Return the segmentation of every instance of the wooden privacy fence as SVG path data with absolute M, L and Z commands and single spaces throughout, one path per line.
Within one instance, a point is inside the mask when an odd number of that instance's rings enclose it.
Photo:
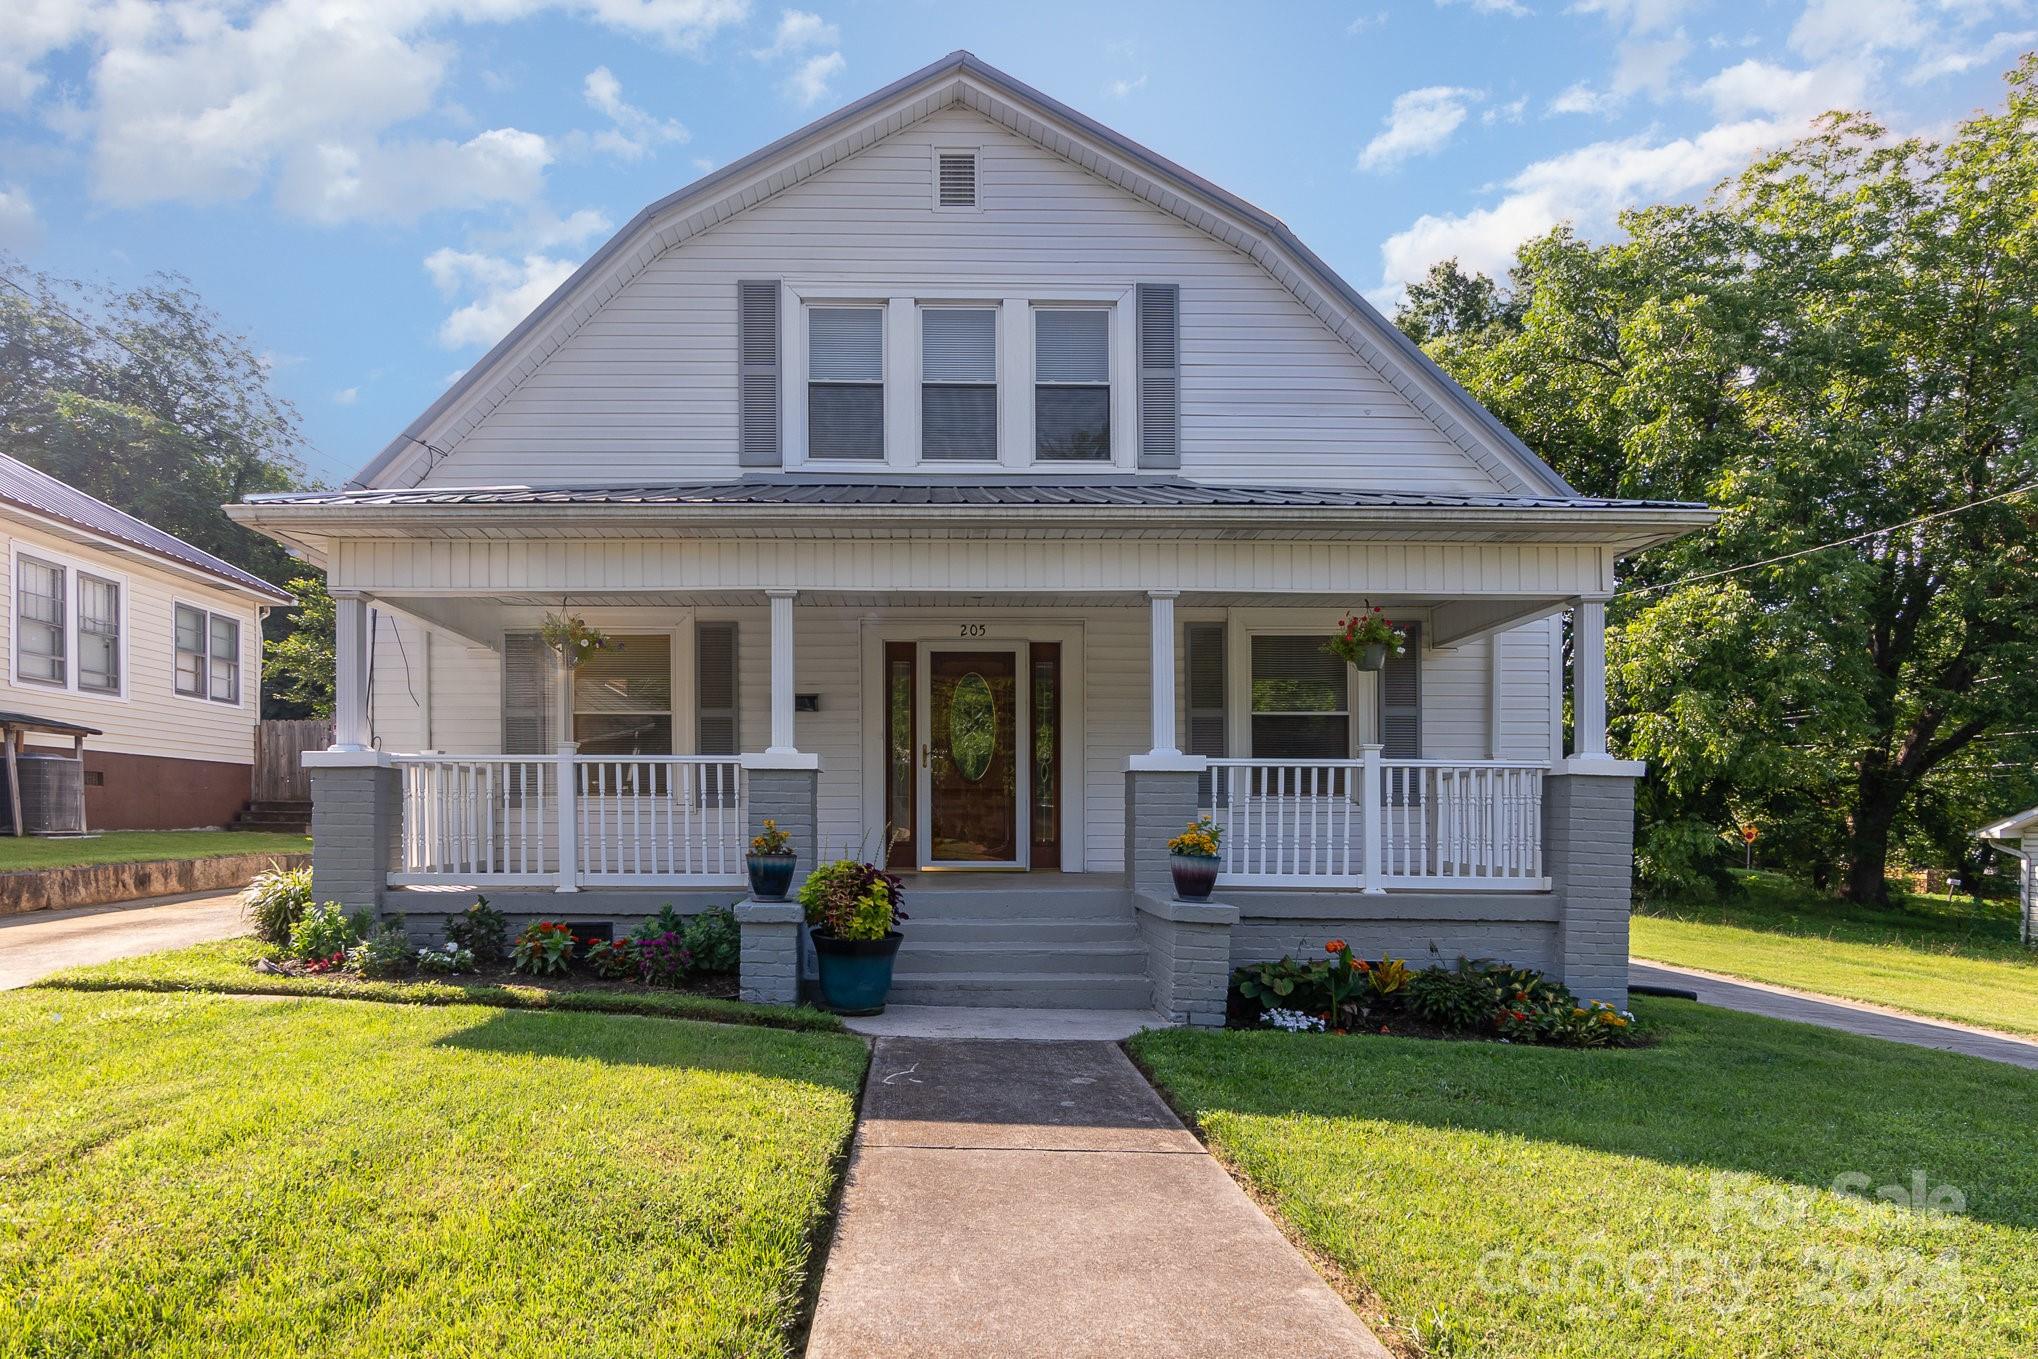
M 311 798 L 309 776 L 300 758 L 305 751 L 325 749 L 332 741 L 334 727 L 332 719 L 261 720 L 256 729 L 252 797 L 257 801 L 289 801 L 308 802 Z

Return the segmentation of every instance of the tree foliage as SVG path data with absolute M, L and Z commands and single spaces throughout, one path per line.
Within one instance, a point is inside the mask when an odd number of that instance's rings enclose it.
M 1805 140 L 1756 162 L 1701 204 L 1654 207 L 1623 215 L 1621 240 L 1595 246 L 1562 227 L 1521 247 L 1506 290 L 1468 285 L 1454 265 L 1439 266 L 1404 317 L 1436 358 L 1585 493 L 1708 501 L 1722 512 L 1717 526 L 1636 558 L 1609 617 L 1610 732 L 1621 750 L 1652 765 L 1639 800 L 1644 875 L 1684 886 L 1722 876 L 1724 832 L 1747 820 L 1765 828 L 1764 850 L 1861 900 L 1881 900 L 1893 844 L 1943 859 L 1960 851 L 1974 810 L 2029 802 L 2038 698 L 2038 495 L 1961 508 L 2038 481 L 2038 457 L 2026 442 L 2038 386 L 2038 60 L 2030 57 L 2010 76 L 2005 107 L 1964 123 L 1946 143 L 1896 138 L 1867 116 L 1829 113 Z M 1709 579 L 1703 574 L 1800 552 L 1807 554 Z M 1859 544 L 1807 552 L 1864 533 Z
M 269 387 L 269 366 L 178 277 L 161 275 L 125 291 L 31 273 L 2 256 L 0 270 L 15 286 L 0 285 L 0 447 L 16 458 L 278 585 L 306 572 L 279 544 L 231 522 L 219 507 L 249 495 L 305 486 L 298 414 Z M 266 630 L 272 639 L 289 630 L 289 619 L 277 613 Z M 269 715 L 287 715 L 295 705 L 268 702 Z
M 334 714 L 336 612 L 322 576 L 308 575 L 291 579 L 286 586 L 295 598 L 294 625 L 289 634 L 265 641 L 265 681 L 278 704 L 309 717 L 331 718 Z

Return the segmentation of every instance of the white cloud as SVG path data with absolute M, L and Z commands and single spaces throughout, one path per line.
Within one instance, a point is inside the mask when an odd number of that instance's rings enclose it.
M 426 258 L 425 267 L 443 298 L 468 298 L 445 319 L 438 331 L 438 340 L 445 348 L 491 345 L 505 334 L 561 284 L 577 267 L 573 262 L 534 252 L 515 259 L 443 247 Z
M 1813 60 L 1822 60 L 1843 53 L 1912 47 L 1928 37 L 1929 27 L 1920 17 L 1913 0 L 1809 0 L 1790 35 L 1790 47 Z
M 1638 93 L 1659 101 L 1672 93 L 1677 69 L 1692 48 L 1682 29 L 1660 38 L 1629 37 L 1618 44 L 1616 67 L 1611 84 L 1611 93 L 1618 98 Z
M 26 190 L 16 184 L 0 184 L 0 249 L 24 252 L 40 245 L 43 236 L 42 227 L 33 201 Z
M 336 404 L 344 406 L 351 406 L 357 404 L 360 396 L 359 386 L 351 386 L 334 392 L 331 399 Z
M 1447 7 L 1456 3 L 1463 3 L 1477 13 L 1505 15 L 1512 17 L 1525 17 L 1535 12 L 1517 0 L 1435 0 L 1438 8 Z
M 280 207 L 319 219 L 395 215 L 525 198 L 536 192 L 548 154 L 537 134 L 504 127 L 459 141 L 403 128 L 414 120 L 451 115 L 442 89 L 459 52 L 442 34 L 451 25 L 507 22 L 545 11 L 565 12 L 609 29 L 688 49 L 747 14 L 747 0 L 268 0 L 187 0 L 152 5 L 125 0 L 12 0 L 29 8 L 26 23 L 8 18 L 8 41 L 0 59 L 0 107 L 32 100 L 47 78 L 41 66 L 52 54 L 83 46 L 86 85 L 48 110 L 89 145 L 93 188 L 100 201 L 122 206 L 245 199 L 274 183 Z M 348 182 L 329 192 L 316 181 L 333 172 Z
M 835 47 L 840 41 L 838 27 L 815 13 L 792 9 L 782 11 L 771 45 L 755 50 L 752 54 L 761 60 L 798 54 L 819 47 Z
M 656 117 L 622 99 L 620 82 L 606 66 L 600 66 L 587 75 L 583 83 L 583 97 L 590 106 L 610 119 L 612 126 L 595 134 L 590 142 L 595 148 L 620 159 L 634 161 L 642 158 L 657 144 L 682 143 L 690 139 L 690 132 L 676 120 Z
M 1634 34 L 1645 34 L 1669 28 L 1694 6 L 1694 0 L 1575 0 L 1569 8 L 1575 13 L 1600 15 L 1619 28 Z
M 1123 100 L 1145 88 L 1149 77 L 1143 73 L 1136 77 L 1128 79 L 1123 78 L 1114 80 L 1107 87 L 1108 93 L 1114 98 Z
M 1470 103 L 1484 97 L 1481 91 L 1449 86 L 1431 86 L 1405 92 L 1394 99 L 1383 131 L 1373 137 L 1359 153 L 1357 167 L 1362 170 L 1389 169 L 1412 157 L 1440 151 L 1467 116 Z
M 784 88 L 789 97 L 802 107 L 812 106 L 828 96 L 830 83 L 847 65 L 840 52 L 832 51 L 803 61 L 786 80 Z
M 2022 31 L 1998 33 L 1978 46 L 1970 48 L 1944 48 L 1927 57 L 1905 76 L 1906 84 L 1920 84 L 1951 75 L 1961 74 L 1987 63 L 2000 61 L 2038 43 L 2038 31 Z
M 1751 58 L 1719 72 L 1699 85 L 1696 92 L 1709 101 L 1718 115 L 1726 119 L 1758 114 L 1804 120 L 1830 109 L 1860 107 L 1866 99 L 1869 69 L 1851 62 L 1837 62 L 1818 68 L 1795 70 Z
M 1513 124 L 1521 122 L 1529 101 L 1528 96 L 1524 95 L 1505 103 L 1488 108 L 1481 115 L 1481 123 L 1488 126 L 1504 123 Z
M 1597 90 L 1584 81 L 1572 84 L 1552 99 L 1547 111 L 1552 115 L 1595 115 L 1611 111 L 1618 102 L 1606 92 Z
M 1356 36 L 1371 29 L 1383 26 L 1387 23 L 1390 14 L 1385 9 L 1368 14 L 1361 14 L 1350 21 L 1345 30 L 1347 35 Z
M 1623 207 L 1684 195 L 1709 186 L 1741 167 L 1756 153 L 1785 139 L 1796 127 L 1777 121 L 1758 119 L 1722 124 L 1694 136 L 1653 143 L 1645 137 L 1601 141 L 1531 164 L 1510 179 L 1499 202 L 1461 214 L 1426 214 L 1382 245 L 1384 295 L 1395 297 L 1408 282 L 1421 278 L 1432 263 L 1455 255 L 1467 270 L 1503 275 L 1520 243 L 1567 219 L 1593 230 L 1610 224 Z

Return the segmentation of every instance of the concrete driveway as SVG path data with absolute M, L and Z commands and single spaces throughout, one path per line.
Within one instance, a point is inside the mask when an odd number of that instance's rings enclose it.
M 0 990 L 20 987 L 61 969 L 171 949 L 244 933 L 247 929 L 237 893 L 167 898 L 58 912 L 37 912 L 0 919 Z

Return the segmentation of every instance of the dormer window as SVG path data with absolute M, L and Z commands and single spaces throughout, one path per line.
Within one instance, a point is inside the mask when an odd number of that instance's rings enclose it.
M 936 151 L 935 180 L 935 207 L 945 210 L 975 210 L 978 206 L 978 155 L 974 149 L 945 149 Z

